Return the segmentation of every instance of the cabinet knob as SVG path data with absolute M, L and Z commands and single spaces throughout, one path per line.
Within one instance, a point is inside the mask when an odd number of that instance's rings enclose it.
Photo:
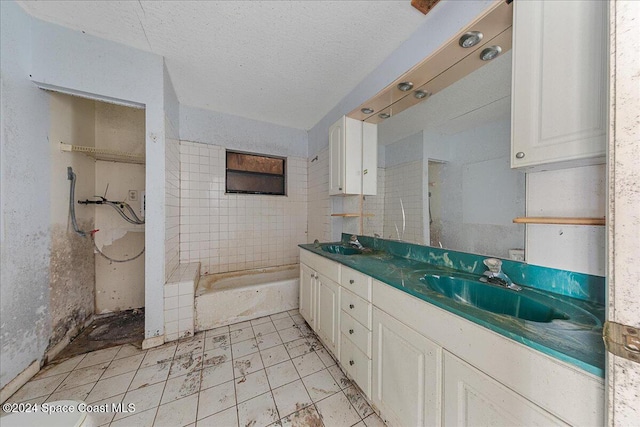
M 349 363 L 352 367 L 355 363 L 353 360 L 350 360 Z
M 519 152 L 514 156 L 518 159 L 521 159 L 525 157 L 525 153 L 523 152 Z
M 310 274 L 311 278 L 315 278 L 315 277 L 314 273 L 312 273 Z
M 339 187 L 339 190 L 342 191 L 342 187 Z
M 354 284 L 354 280 L 352 279 L 350 279 L 349 282 L 350 284 Z
M 353 328 L 352 330 L 351 328 L 349 331 L 349 334 L 353 334 L 354 332 Z
M 354 304 L 350 304 L 349 307 L 350 309 L 354 309 Z

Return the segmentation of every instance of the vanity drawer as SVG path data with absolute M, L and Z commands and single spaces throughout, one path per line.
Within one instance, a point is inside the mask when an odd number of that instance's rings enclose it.
M 340 361 L 343 368 L 346 372 L 356 383 L 366 395 L 369 400 L 371 397 L 371 360 L 361 351 L 343 334 L 341 334 L 341 338 Z
M 333 281 L 337 283 L 339 282 L 339 264 L 326 258 L 303 249 L 300 249 L 300 262 L 307 265 L 312 269 L 322 274 Z
M 341 309 L 370 330 L 371 328 L 371 304 L 360 297 L 350 292 L 343 287 L 340 287 L 340 293 Z
M 341 273 L 341 279 L 340 284 L 352 292 L 370 302 L 371 300 L 371 287 L 372 285 L 370 277 L 353 269 L 340 265 Z
M 371 345 L 372 333 L 364 326 L 344 311 L 341 312 L 340 326 L 342 334 L 348 339 L 369 358 L 371 358 Z

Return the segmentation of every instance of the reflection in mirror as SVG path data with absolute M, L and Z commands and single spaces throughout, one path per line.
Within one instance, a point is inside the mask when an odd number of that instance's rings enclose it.
M 524 246 L 524 225 L 512 223 L 513 218 L 525 215 L 525 174 L 510 168 L 510 123 L 511 53 L 507 52 L 425 101 L 387 120 L 378 126 L 378 191 L 376 196 L 365 196 L 363 212 L 375 214 L 364 219 L 364 234 L 461 251 L 506 258 L 516 257 Z

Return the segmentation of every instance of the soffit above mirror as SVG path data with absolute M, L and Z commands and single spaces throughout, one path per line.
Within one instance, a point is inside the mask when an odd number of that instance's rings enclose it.
M 348 117 L 371 123 L 381 123 L 387 118 L 397 114 L 412 106 L 425 101 L 432 95 L 438 92 L 489 62 L 480 58 L 482 52 L 491 47 L 500 46 L 500 56 L 511 49 L 512 37 L 513 8 L 511 3 L 500 0 L 474 21 L 463 29 L 436 51 L 402 75 L 373 97 L 349 113 Z M 467 48 L 461 46 L 461 37 L 470 32 L 479 32 L 483 35 L 479 43 Z M 401 84 L 411 82 L 411 87 Z M 419 99 L 418 94 L 427 94 Z

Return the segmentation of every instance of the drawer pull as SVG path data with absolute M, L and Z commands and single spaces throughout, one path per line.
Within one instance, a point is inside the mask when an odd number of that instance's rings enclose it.
M 349 282 L 350 284 L 354 284 L 354 280 L 352 279 L 350 279 Z
M 354 332 L 354 330 L 353 329 L 349 329 L 349 334 L 353 334 Z
M 354 309 L 355 305 L 354 307 L 354 304 L 350 304 L 349 307 L 350 309 Z
M 353 360 L 350 360 L 349 363 L 352 367 L 355 363 Z

